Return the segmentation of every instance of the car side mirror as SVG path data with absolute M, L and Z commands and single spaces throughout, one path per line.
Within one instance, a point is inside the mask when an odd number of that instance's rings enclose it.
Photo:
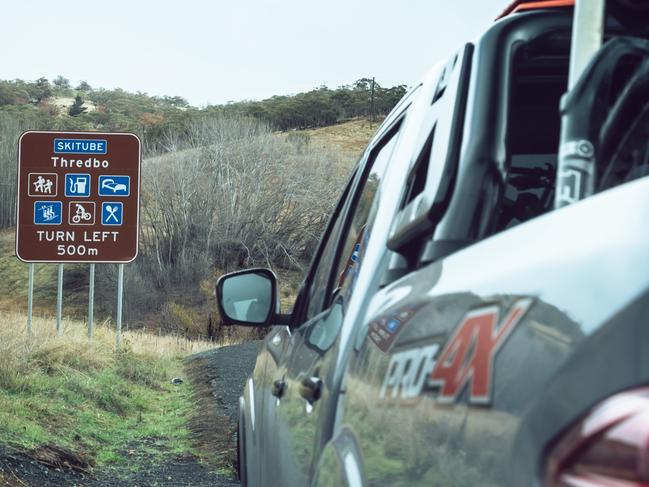
M 274 273 L 269 269 L 257 268 L 230 273 L 220 277 L 216 284 L 216 295 L 219 311 L 225 325 L 237 325 L 263 327 L 274 324 L 278 315 L 279 307 L 277 284 L 277 279 Z

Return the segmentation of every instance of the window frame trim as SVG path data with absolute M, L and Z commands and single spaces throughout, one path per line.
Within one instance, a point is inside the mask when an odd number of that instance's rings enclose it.
M 394 137 L 398 137 L 400 129 L 406 116 L 405 113 L 412 104 L 408 103 L 390 125 L 381 134 L 372 145 L 368 147 L 367 154 L 363 168 L 359 173 L 351 195 L 351 199 L 346 206 L 343 225 L 338 237 L 349 234 L 348 233 L 363 190 L 367 181 L 373 165 L 376 160 L 379 153 Z M 322 311 L 331 308 L 335 296 L 335 290 L 334 286 L 338 278 L 337 274 L 338 264 L 343 256 L 345 239 L 339 238 L 336 251 L 333 262 L 335 263 L 330 270 L 329 279 L 327 285 L 327 296 L 324 301 Z M 386 168 L 390 166 L 392 159 L 387 162 Z

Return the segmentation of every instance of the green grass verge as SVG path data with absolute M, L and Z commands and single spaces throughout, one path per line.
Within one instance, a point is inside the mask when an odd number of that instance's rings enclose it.
M 123 350 L 118 353 L 113 351 L 113 333 L 105 327 L 97 327 L 92 345 L 88 343 L 82 323 L 66 322 L 63 337 L 54 336 L 49 320 L 35 320 L 35 337 L 28 337 L 18 317 L 0 314 L 0 443 L 28 450 L 47 445 L 67 448 L 99 466 L 124 462 L 132 454 L 164 455 L 197 454 L 192 447 L 188 425 L 193 406 L 189 384 L 172 385 L 169 378 L 182 374 L 182 356 L 202 348 L 178 339 L 155 337 L 140 332 L 125 334 Z
M 129 445 L 144 439 L 154 440 L 149 453 L 163 452 L 170 454 L 192 451 L 186 424 L 190 403 L 187 385 L 174 386 L 158 371 L 143 370 L 139 380 L 124 373 L 129 364 L 120 365 L 120 361 L 128 362 L 133 359 L 126 354 L 120 354 L 113 365 L 104 370 L 92 370 L 85 372 L 69 367 L 63 367 L 49 373 L 39 371 L 22 378 L 13 389 L 0 389 L 0 443 L 31 449 L 48 444 L 62 446 L 95 459 L 99 465 L 124 461 Z M 170 367 L 180 367 L 179 363 L 164 364 Z

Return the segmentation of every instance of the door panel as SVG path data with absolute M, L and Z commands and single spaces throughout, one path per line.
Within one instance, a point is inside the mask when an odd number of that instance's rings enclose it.
M 336 335 L 331 339 L 324 330 L 332 327 L 339 328 L 342 320 L 341 300 L 336 304 L 311 320 L 294 332 L 291 345 L 292 352 L 282 368 L 278 370 L 278 375 L 286 384 L 284 395 L 280 398 L 275 398 L 275 406 L 272 437 L 275 447 L 282 450 L 282 465 L 267 465 L 269 473 L 275 485 L 290 486 L 309 485 L 312 458 L 319 433 L 318 422 L 321 417 L 322 409 L 328 406 L 329 387 L 323 374 L 327 365 L 327 352 L 335 342 Z M 308 400 L 302 390 L 309 387 L 309 380 L 321 381 L 320 390 L 316 400 Z M 328 343 L 331 345 L 329 349 L 318 348 Z

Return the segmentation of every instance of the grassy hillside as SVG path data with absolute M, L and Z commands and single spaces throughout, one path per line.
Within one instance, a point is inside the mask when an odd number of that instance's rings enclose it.
M 124 349 L 119 353 L 113 353 L 114 334 L 106 327 L 97 327 L 94 342 L 88 343 L 83 323 L 65 320 L 63 337 L 56 337 L 51 320 L 35 319 L 33 337 L 28 336 L 25 330 L 25 315 L 1 312 L 0 317 L 0 445 L 8 445 L 26 452 L 37 458 L 46 451 L 64 451 L 79 462 L 79 466 L 86 469 L 125 461 L 128 453 L 125 449 L 127 445 L 146 443 L 152 454 L 167 455 L 190 452 L 191 448 L 187 426 L 191 403 L 188 385 L 171 385 L 170 378 L 181 374 L 181 359 L 188 354 L 212 347 L 209 342 L 192 342 L 172 337 L 160 337 L 139 332 L 124 334 Z
M 145 209 L 142 214 L 141 252 L 137 262 L 126 267 L 125 321 L 130 326 L 187 332 L 192 336 L 206 335 L 210 314 L 216 321 L 216 310 L 213 294 L 214 281 L 224 270 L 216 269 L 198 279 L 186 279 L 185 283 L 171 283 L 161 290 L 154 289 L 148 268 L 138 270 L 138 266 L 146 259 L 147 253 L 143 246 L 150 242 L 151 218 L 159 218 L 160 212 Z M 266 156 L 274 144 L 280 167 L 307 165 L 319 154 L 331 154 L 328 164 L 336 164 L 334 172 L 340 174 L 340 180 L 344 181 L 354 162 L 360 155 L 377 127 L 360 118 L 327 127 L 299 131 L 277 132 L 269 136 L 260 149 Z M 0 309 L 26 312 L 28 265 L 17 260 L 14 254 L 14 230 L 10 228 L 0 231 Z M 76 319 L 83 320 L 87 311 L 88 283 L 88 265 L 66 264 L 64 275 L 63 315 Z M 201 157 L 208 148 L 200 147 L 175 151 L 167 154 L 145 159 L 143 167 L 144 179 L 144 208 L 151 207 L 149 178 L 159 170 L 166 175 L 168 167 L 188 167 Z M 56 264 L 35 264 L 34 309 L 37 316 L 54 316 L 56 297 Z M 105 276 L 105 271 L 114 266 L 98 266 L 98 274 L 95 305 L 96 320 L 100 322 L 114 316 L 115 292 L 114 272 Z M 283 310 L 289 310 L 304 270 L 277 267 L 281 285 Z M 342 187 L 333 187 L 327 200 L 332 205 Z M 203 226 L 209 224 L 194 214 L 192 223 Z M 193 244 L 200 247 L 206 244 L 201 236 L 195 236 Z M 150 309 L 138 314 L 142 302 L 150 303 Z M 163 202 L 170 200 L 167 192 L 160 192 L 159 199 Z M 217 215 L 215 224 L 227 223 L 225 216 Z M 294 211 L 301 212 L 304 202 L 296 202 Z M 129 284 L 141 274 L 143 280 Z M 245 214 L 246 201 L 239 204 Z M 316 238 L 320 231 L 319 227 L 314 230 Z M 154 301 L 153 293 L 161 293 Z M 304 178 L 312 177 L 306 171 Z M 175 275 L 172 269 L 167 275 Z M 234 331 L 227 329 L 226 335 Z

